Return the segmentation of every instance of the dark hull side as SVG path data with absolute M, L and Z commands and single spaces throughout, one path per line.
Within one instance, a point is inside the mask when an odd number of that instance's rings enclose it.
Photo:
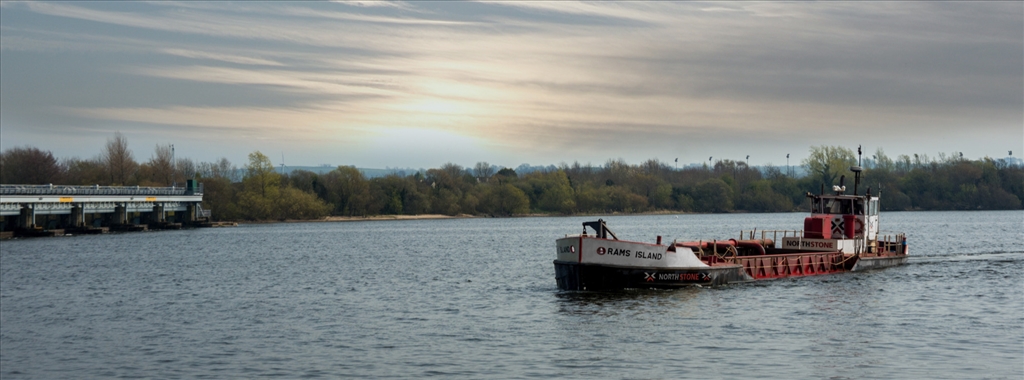
M 729 283 L 752 281 L 740 265 L 721 265 L 703 268 L 690 268 L 680 269 L 623 267 L 608 265 L 584 264 L 554 260 L 558 288 L 565 290 L 603 290 L 637 288 L 676 288 L 695 285 L 721 285 Z
M 901 265 L 907 262 L 908 255 L 900 255 L 898 256 L 866 257 L 859 258 L 851 270 L 854 271 L 861 271 L 884 268 L 888 267 Z

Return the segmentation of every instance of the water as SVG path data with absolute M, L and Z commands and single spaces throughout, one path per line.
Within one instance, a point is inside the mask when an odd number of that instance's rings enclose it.
M 713 288 L 582 293 L 557 291 L 552 263 L 555 237 L 582 232 L 583 217 L 442 220 L 248 225 L 230 228 L 13 240 L 0 244 L 0 375 L 5 379 L 34 378 L 414 377 L 455 378 L 937 378 L 1024 378 L 1024 250 L 1021 246 L 1024 212 L 908 212 L 883 214 L 882 229 L 907 232 L 912 256 L 908 265 L 871 272 L 782 280 Z M 742 228 L 800 229 L 803 214 L 609 216 L 609 225 L 621 238 L 654 241 L 656 234 L 681 240 L 736 237 Z

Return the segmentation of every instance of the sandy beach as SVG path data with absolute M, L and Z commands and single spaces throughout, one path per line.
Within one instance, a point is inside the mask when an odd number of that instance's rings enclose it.
M 461 214 L 456 216 L 452 216 L 440 214 L 421 214 L 419 215 L 388 215 L 366 216 L 355 216 L 351 217 L 339 216 L 330 216 L 320 219 L 320 221 L 329 222 L 371 221 L 401 220 L 441 219 L 462 218 L 473 218 L 476 216 L 465 214 Z

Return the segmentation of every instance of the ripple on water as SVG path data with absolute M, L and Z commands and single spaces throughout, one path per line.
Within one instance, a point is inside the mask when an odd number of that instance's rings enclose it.
M 1023 253 L 1019 246 L 1022 212 L 908 212 L 883 215 L 883 229 L 907 231 L 913 256 L 907 265 L 877 271 L 709 288 L 607 292 L 561 292 L 555 287 L 551 253 L 554 237 L 577 233 L 586 217 L 248 225 L 230 228 L 5 241 L 0 254 L 0 373 L 4 378 L 123 377 L 320 377 L 550 378 L 695 377 L 891 378 L 1024 377 Z M 803 214 L 757 214 L 753 215 L 605 216 L 622 238 L 653 241 L 656 235 L 682 240 L 732 237 L 741 229 L 763 228 L 800 229 Z

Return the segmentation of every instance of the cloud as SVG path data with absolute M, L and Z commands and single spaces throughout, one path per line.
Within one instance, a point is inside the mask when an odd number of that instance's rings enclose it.
M 191 50 L 181 49 L 164 49 L 161 51 L 167 54 L 190 58 L 216 60 L 231 63 L 247 65 L 284 66 L 279 62 L 271 60 L 234 55 Z
M 375 7 L 410 9 L 408 4 L 404 2 L 396 1 L 352 0 L 330 0 L 331 2 L 358 7 Z
M 578 16 L 590 17 L 595 23 L 606 24 L 610 20 L 614 20 L 654 24 L 670 23 L 675 20 L 671 16 L 664 12 L 675 6 L 671 4 L 655 2 L 637 3 L 605 2 L 587 2 L 573 1 L 541 2 L 519 1 L 503 2 L 485 2 L 496 5 L 523 9 L 536 12 L 580 17 Z
M 288 3 L 160 3 L 154 4 L 28 3 L 5 7 L 2 46 L 5 52 L 115 52 L 109 60 L 91 68 L 83 59 L 82 75 L 104 71 L 169 84 L 160 101 L 144 105 L 105 104 L 99 107 L 55 104 L 51 107 L 84 118 L 305 138 L 316 144 L 318 135 L 364 138 L 373 130 L 428 130 L 488 142 L 504 149 L 551 154 L 623 147 L 638 151 L 695 138 L 704 141 L 769 138 L 806 143 L 825 130 L 912 136 L 927 128 L 946 131 L 975 124 L 1006 136 L 1008 127 L 1020 129 L 1024 57 L 1021 3 L 759 3 L 592 2 L 405 3 L 364 4 Z M 188 100 L 215 89 L 238 101 L 218 107 L 190 105 Z M 10 22 L 18 12 L 65 22 Z M 5 81 L 4 98 L 17 92 Z

